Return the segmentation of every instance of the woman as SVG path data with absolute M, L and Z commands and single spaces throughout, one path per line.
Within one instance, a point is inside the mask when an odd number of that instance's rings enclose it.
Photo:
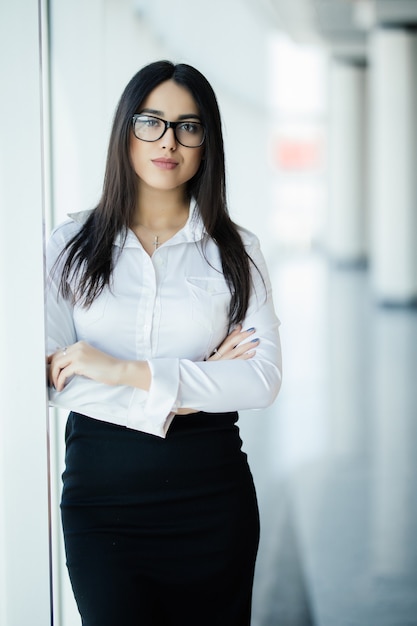
M 268 406 L 279 392 L 281 373 L 278 322 L 274 312 L 268 275 L 255 236 L 233 224 L 226 208 L 224 156 L 220 116 L 215 96 L 206 79 L 194 67 L 162 61 L 150 64 L 137 73 L 128 84 L 117 107 L 110 140 L 102 197 L 95 210 L 75 215 L 53 232 L 48 248 L 49 279 L 47 288 L 50 404 L 70 409 L 66 432 L 66 460 L 61 507 L 68 568 L 83 626 L 242 626 L 250 624 L 252 581 L 258 542 L 259 520 L 253 483 L 236 425 L 237 410 Z

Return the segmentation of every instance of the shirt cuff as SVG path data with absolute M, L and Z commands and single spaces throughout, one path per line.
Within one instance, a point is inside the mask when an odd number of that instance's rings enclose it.
M 151 381 L 151 385 L 145 401 L 143 401 L 143 391 L 138 389 L 134 391 L 129 408 L 127 426 L 138 430 L 142 430 L 160 437 L 165 437 L 170 424 L 174 416 L 179 386 L 179 358 L 171 359 L 159 359 L 148 361 L 152 376 Z

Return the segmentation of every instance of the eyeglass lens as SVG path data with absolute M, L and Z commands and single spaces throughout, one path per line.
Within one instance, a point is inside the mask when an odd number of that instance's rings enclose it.
M 144 115 L 137 115 L 133 118 L 134 128 L 134 134 L 138 139 L 149 142 L 156 141 L 162 137 L 166 129 L 166 124 L 164 120 L 155 117 Z M 179 143 L 187 147 L 198 147 L 203 143 L 204 137 L 204 129 L 201 123 L 193 121 L 186 121 L 182 122 L 178 122 L 173 126 L 176 139 Z

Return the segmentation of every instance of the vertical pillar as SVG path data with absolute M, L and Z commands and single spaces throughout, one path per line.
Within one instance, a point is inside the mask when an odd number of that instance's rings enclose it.
M 384 304 L 405 305 L 417 301 L 417 247 L 415 241 L 417 230 L 417 186 L 416 182 L 417 162 L 417 33 L 403 28 L 380 28 L 375 29 L 370 36 L 371 79 L 370 84 L 371 165 L 371 283 L 377 300 Z
M 332 58 L 330 69 L 330 100 L 331 104 L 330 117 L 329 179 L 329 197 L 327 243 L 327 249 L 331 258 L 338 263 L 347 264 L 355 264 L 364 260 L 366 256 L 365 175 L 366 150 L 365 131 L 365 100 L 366 66 L 354 60 Z
M 10 626 L 45 626 L 51 624 L 48 519 L 47 440 L 44 321 L 43 270 L 41 82 L 38 2 L 31 0 L 0 3 L 0 81 L 2 92 L 0 103 L 0 418 L 0 624 Z
M 371 344 L 373 348 L 370 387 L 372 405 L 370 409 L 372 450 L 370 455 L 372 486 L 370 493 L 369 509 L 372 541 L 369 546 L 370 552 L 369 564 L 375 577 L 401 581 L 402 599 L 417 607 L 416 597 L 411 588 L 415 589 L 415 560 L 415 549 L 409 549 L 414 543 L 416 517 L 413 498 L 410 494 L 414 491 L 415 462 L 417 447 L 415 420 L 415 408 L 417 401 L 417 390 L 415 382 L 415 347 L 417 338 L 415 317 L 402 311 L 394 312 L 379 308 L 373 318 Z M 405 605 L 403 616 L 407 615 Z

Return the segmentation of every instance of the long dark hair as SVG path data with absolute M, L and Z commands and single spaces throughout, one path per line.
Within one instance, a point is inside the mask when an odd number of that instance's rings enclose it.
M 79 232 L 69 242 L 63 252 L 67 253 L 61 277 L 60 286 L 61 293 L 88 307 L 110 282 L 113 269 L 113 242 L 118 232 L 126 235 L 135 211 L 137 194 L 137 176 L 132 165 L 130 155 L 130 140 L 132 129 L 132 118 L 151 91 L 161 83 L 170 80 L 187 89 L 195 99 L 206 133 L 204 148 L 204 157 L 196 174 L 188 183 L 187 190 L 189 197 L 195 197 L 206 230 L 215 241 L 220 251 L 223 273 L 231 292 L 229 319 L 231 325 L 242 321 L 247 310 L 251 286 L 250 269 L 250 258 L 246 252 L 237 228 L 229 216 L 226 199 L 224 151 L 220 114 L 215 94 L 207 79 L 196 69 L 186 64 L 174 64 L 168 61 L 158 61 L 145 66 L 130 80 L 121 97 L 115 113 L 109 144 L 102 195 L 100 201 Z M 71 293 L 69 281 L 75 278 L 75 290 Z

